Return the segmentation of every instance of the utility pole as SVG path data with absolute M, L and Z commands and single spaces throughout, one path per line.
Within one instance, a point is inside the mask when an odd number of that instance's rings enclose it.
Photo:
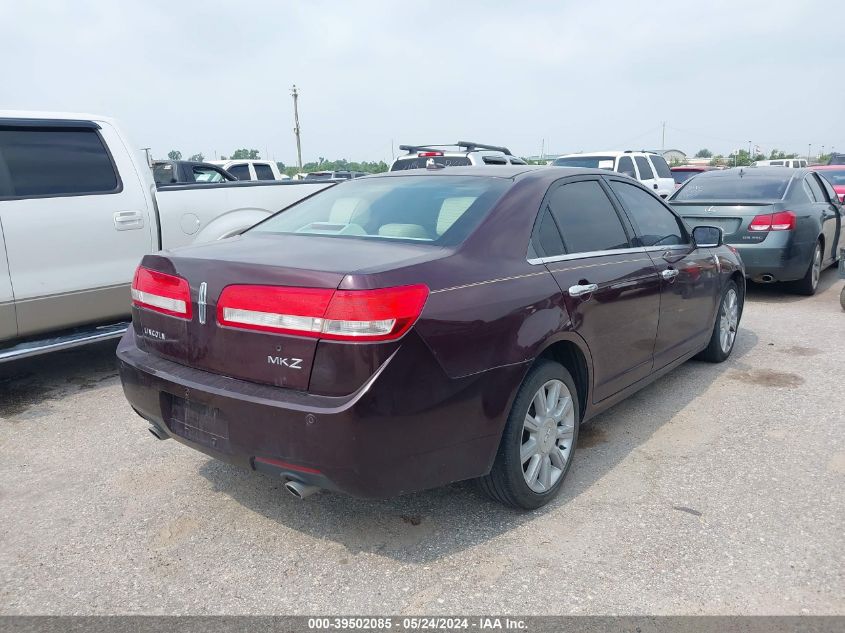
M 666 121 L 662 122 L 662 131 L 661 148 L 661 152 L 665 151 L 665 141 Z
M 149 167 L 153 167 L 152 166 L 151 147 L 146 147 L 145 148 L 141 148 L 145 153 L 146 160 Z
M 751 156 L 752 152 L 752 141 L 750 140 L 748 141 L 749 147 L 748 151 L 749 161 L 749 165 L 751 161 L 752 162 Z
M 295 120 L 294 132 L 296 137 L 297 151 L 297 162 L 299 170 L 302 170 L 301 146 L 300 135 L 300 129 L 298 113 L 298 97 L 299 93 L 297 87 L 293 84 L 291 94 L 293 98 L 294 110 L 294 122 Z
M 811 161 L 811 151 L 812 143 L 808 144 L 808 148 L 807 163 L 809 164 Z

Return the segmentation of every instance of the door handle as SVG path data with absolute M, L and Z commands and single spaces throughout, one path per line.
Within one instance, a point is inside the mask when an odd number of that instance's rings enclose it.
M 678 276 L 679 272 L 677 269 L 668 268 L 660 272 L 663 279 L 668 280 L 674 280 Z
M 577 284 L 569 287 L 568 291 L 570 296 L 577 297 L 590 294 L 598 290 L 598 284 Z
M 113 221 L 115 229 L 119 231 L 138 229 L 144 227 L 144 219 L 142 214 L 137 211 L 118 211 L 113 214 Z

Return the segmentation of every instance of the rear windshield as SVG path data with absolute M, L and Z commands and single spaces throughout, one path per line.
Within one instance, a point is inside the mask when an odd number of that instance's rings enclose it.
M 713 177 L 702 177 L 692 180 L 683 187 L 673 196 L 673 200 L 681 201 L 690 200 L 716 201 L 725 200 L 735 201 L 752 200 L 777 200 L 782 199 L 792 174 L 787 171 L 783 177 L 768 175 L 764 176 L 750 174 L 746 171 L 741 177 L 738 173 L 723 174 Z
M 169 184 L 176 181 L 173 166 L 171 163 L 153 163 L 153 173 L 155 184 Z
M 829 182 L 834 185 L 841 186 L 845 186 L 845 168 L 839 170 L 820 170 L 816 173 L 825 178 Z
M 332 177 L 332 172 L 312 172 L 306 174 L 304 180 L 330 180 Z
M 415 156 L 410 158 L 398 158 L 391 167 L 391 171 L 405 170 L 425 168 L 429 158 L 433 158 L 436 163 L 446 166 L 466 166 L 471 165 L 470 159 L 465 156 L 449 156 L 419 157 Z
M 552 166 L 592 168 L 614 169 L 615 159 L 613 156 L 573 156 L 571 157 L 562 157 L 557 159 L 552 162 Z
M 433 176 L 400 176 L 350 180 L 311 197 L 268 219 L 250 230 L 258 233 L 299 234 L 359 238 L 377 240 L 404 240 L 442 244 L 456 244 L 462 241 L 487 213 L 510 185 L 510 180 L 500 178 Z
M 671 174 L 677 184 L 681 184 L 693 176 L 701 172 L 697 170 L 690 170 L 686 171 L 672 171 Z

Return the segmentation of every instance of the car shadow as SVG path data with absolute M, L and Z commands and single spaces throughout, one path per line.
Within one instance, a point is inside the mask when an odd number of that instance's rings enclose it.
M 118 378 L 118 368 L 115 354 L 117 341 L 108 341 L 86 346 L 0 364 L 0 418 L 8 419 L 27 415 L 47 402 L 58 399 L 76 391 L 99 389 L 114 383 Z
M 747 298 L 756 303 L 767 303 L 776 304 L 797 302 L 807 300 L 808 297 L 794 293 L 785 283 L 760 284 L 749 281 L 747 285 Z M 825 292 L 838 282 L 840 278 L 836 267 L 830 267 L 821 272 L 817 294 Z
M 742 327 L 733 355 L 725 364 L 716 365 L 692 360 L 594 419 L 582 428 L 573 466 L 560 496 L 546 507 L 530 512 L 523 512 L 505 507 L 482 496 L 471 482 L 463 482 L 428 491 L 380 501 L 363 500 L 323 491 L 302 502 L 285 491 L 281 481 L 258 473 L 251 473 L 210 458 L 198 471 L 214 488 L 249 509 L 279 524 L 313 538 L 314 548 L 323 540 L 340 544 L 353 555 L 363 552 L 389 557 L 404 563 L 424 564 L 475 546 L 561 508 L 582 494 L 621 462 L 709 387 L 715 379 L 730 369 L 747 369 L 741 358 L 758 344 L 758 336 L 752 331 Z

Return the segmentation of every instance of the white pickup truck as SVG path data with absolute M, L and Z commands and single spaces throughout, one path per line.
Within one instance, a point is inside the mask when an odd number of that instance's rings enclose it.
M 162 185 L 157 189 L 143 154 L 131 145 L 114 121 L 105 117 L 75 114 L 0 111 L 0 362 L 120 336 L 130 313 L 129 288 L 134 270 L 144 253 L 231 236 L 280 210 L 335 183 L 330 182 L 280 181 L 233 182 L 214 184 Z

